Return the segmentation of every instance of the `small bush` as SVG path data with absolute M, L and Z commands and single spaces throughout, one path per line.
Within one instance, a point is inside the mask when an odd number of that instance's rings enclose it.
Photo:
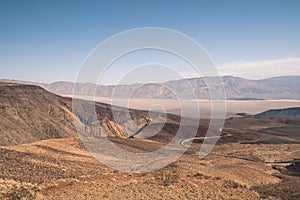
M 179 174 L 178 176 L 177 172 L 165 172 L 167 173 L 163 173 L 155 177 L 155 178 L 159 185 L 165 186 L 169 186 L 173 184 L 179 179 Z
M 224 187 L 229 188 L 240 188 L 238 187 L 242 188 L 244 187 L 244 186 L 234 181 L 230 180 L 228 181 L 224 181 Z
M 10 200 L 31 200 L 35 199 L 37 191 L 37 188 L 34 188 L 30 189 L 23 186 L 19 187 L 15 187 L 11 192 L 7 194 L 7 198 Z

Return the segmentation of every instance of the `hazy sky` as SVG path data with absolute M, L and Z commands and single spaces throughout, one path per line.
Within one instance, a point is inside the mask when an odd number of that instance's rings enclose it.
M 92 49 L 99 43 L 112 35 L 128 29 L 143 27 L 163 27 L 173 29 L 189 35 L 202 45 L 207 51 L 218 67 L 221 74 L 229 74 L 249 78 L 264 78 L 272 76 L 300 74 L 300 1 L 296 0 L 292 1 L 261 0 L 255 1 L 232 0 L 208 1 L 159 0 L 143 1 L 105 1 L 47 0 L 25 1 L 1 0 L 0 5 L 0 65 L 1 71 L 0 78 L 4 78 L 47 82 L 51 82 L 60 80 L 75 81 L 80 65 Z M 125 69 L 126 65 L 115 67 L 110 74 L 116 73 Z M 106 84 L 119 79 L 112 76 L 106 79 Z M 190 74 L 188 68 L 185 73 Z M 140 59 L 136 55 L 135 59 Z M 166 75 L 166 79 L 171 78 Z M 143 76 L 139 77 L 143 81 Z

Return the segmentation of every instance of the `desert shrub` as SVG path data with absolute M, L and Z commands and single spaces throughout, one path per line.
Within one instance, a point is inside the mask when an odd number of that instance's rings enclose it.
M 168 172 L 158 174 L 155 178 L 159 185 L 165 186 L 169 186 L 175 183 L 179 178 L 179 176 L 177 172 L 171 171 L 166 171 Z
M 200 173 L 195 173 L 197 174 L 193 174 L 193 177 L 200 177 L 204 175 Z
M 19 186 L 21 187 L 14 187 L 12 191 L 7 194 L 7 198 L 10 200 L 31 200 L 35 199 L 37 191 L 37 187 L 36 189 L 35 187 L 30 189 L 23 186 Z
M 224 183 L 224 187 L 229 188 L 240 188 L 238 187 L 243 188 L 244 188 L 244 185 L 242 185 L 234 181 L 231 180 L 227 181 L 229 180 L 225 180 Z

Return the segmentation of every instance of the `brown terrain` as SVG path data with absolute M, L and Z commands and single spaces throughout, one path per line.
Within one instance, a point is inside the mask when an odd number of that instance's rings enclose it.
M 300 199 L 300 132 L 300 117 L 274 117 L 270 116 L 256 117 L 232 117 L 227 119 L 220 138 L 217 144 L 209 155 L 203 159 L 199 159 L 199 150 L 209 123 L 209 119 L 201 119 L 196 138 L 190 148 L 175 162 L 159 170 L 146 173 L 135 173 L 121 172 L 106 166 L 94 158 L 86 149 L 79 137 L 96 137 L 105 136 L 121 148 L 134 152 L 150 152 L 162 147 L 174 137 L 182 117 L 171 114 L 166 115 L 167 120 L 162 129 L 157 135 L 147 138 L 139 137 L 145 135 L 144 129 L 150 131 L 160 124 L 146 111 L 131 109 L 129 113 L 134 122 L 121 117 L 122 127 L 112 114 L 112 106 L 97 102 L 93 108 L 97 115 L 97 119 L 100 123 L 95 126 L 93 119 L 89 119 L 90 107 L 87 101 L 72 112 L 72 99 L 58 96 L 47 91 L 38 86 L 9 83 L 0 83 L 1 98 L 0 117 L 1 154 L 0 161 L 0 199 Z M 119 107 L 113 107 L 118 117 L 123 116 L 126 109 Z M 186 137 L 178 139 L 184 140 L 189 138 L 190 126 L 185 126 Z M 156 113 L 158 118 L 162 116 Z

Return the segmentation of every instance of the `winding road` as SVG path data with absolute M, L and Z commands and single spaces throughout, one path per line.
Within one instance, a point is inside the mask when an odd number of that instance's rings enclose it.
M 189 141 L 197 139 L 201 140 L 208 139 L 213 139 L 218 138 L 218 139 L 226 137 L 230 137 L 232 135 L 228 132 L 222 131 L 224 134 L 219 136 L 203 137 L 196 137 L 180 140 L 178 143 L 179 145 L 185 148 L 186 148 L 188 147 L 183 144 Z

